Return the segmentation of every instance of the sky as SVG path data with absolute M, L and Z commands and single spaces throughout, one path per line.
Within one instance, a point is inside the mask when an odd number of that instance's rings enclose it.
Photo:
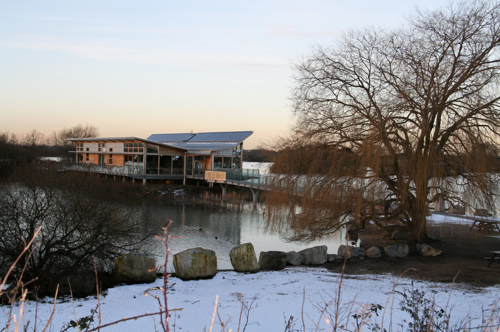
M 256 148 L 287 134 L 293 122 L 291 96 L 295 63 L 307 56 L 315 45 L 330 46 L 346 31 L 372 26 L 393 29 L 401 25 L 416 9 L 437 9 L 448 4 L 446 0 L 367 0 L 347 1 L 329 0 L 289 1 L 273 0 L 236 1 L 104 0 L 35 0 L 0 0 L 0 132 L 25 133 L 34 129 L 47 135 L 78 124 L 90 124 L 98 127 L 101 136 L 133 136 L 145 138 L 152 134 L 167 133 L 252 130 L 254 134 L 245 141 L 245 148 Z

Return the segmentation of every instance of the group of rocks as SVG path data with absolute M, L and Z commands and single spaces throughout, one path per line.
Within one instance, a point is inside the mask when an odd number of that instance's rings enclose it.
M 327 254 L 327 246 L 319 246 L 308 248 L 298 252 L 266 251 L 261 252 L 258 261 L 253 245 L 250 243 L 235 246 L 230 252 L 230 260 L 234 270 L 238 272 L 244 272 L 255 273 L 261 270 L 279 270 L 283 269 L 288 265 L 320 265 L 329 262 L 342 261 L 347 258 L 362 258 L 366 257 L 376 259 L 382 257 L 382 251 L 377 247 L 371 247 L 365 251 L 363 248 L 343 245 L 339 247 L 337 255 L 331 254 Z M 217 258 L 214 251 L 197 247 L 199 248 L 189 249 L 173 255 L 173 262 L 176 276 L 181 279 L 186 280 L 209 278 L 213 277 L 217 272 Z M 396 242 L 384 245 L 384 251 L 386 256 L 393 258 L 407 256 L 409 252 L 409 247 L 407 243 L 403 242 Z M 441 254 L 441 251 L 437 250 L 426 244 L 418 244 L 417 248 L 421 255 L 426 256 L 436 256 Z

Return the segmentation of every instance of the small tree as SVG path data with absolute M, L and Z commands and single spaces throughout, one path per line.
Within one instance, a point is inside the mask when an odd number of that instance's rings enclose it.
M 332 47 L 316 47 L 312 54 L 296 65 L 296 86 L 293 93 L 295 124 L 293 137 L 281 140 L 275 147 L 282 153 L 277 157 L 274 172 L 282 175 L 276 178 L 276 192 L 267 198 L 269 226 L 284 231 L 300 239 L 309 239 L 334 231 L 352 219 L 373 220 L 382 227 L 388 226 L 410 230 L 419 242 L 426 238 L 426 218 L 430 205 L 438 196 L 455 203 L 469 203 L 491 207 L 497 184 L 494 165 L 499 142 L 498 131 L 500 123 L 499 101 L 500 95 L 499 84 L 500 7 L 499 3 L 479 0 L 451 5 L 443 10 L 432 12 L 418 12 L 403 28 L 393 31 L 370 29 L 348 33 Z M 300 203 L 301 209 L 296 209 L 295 202 Z

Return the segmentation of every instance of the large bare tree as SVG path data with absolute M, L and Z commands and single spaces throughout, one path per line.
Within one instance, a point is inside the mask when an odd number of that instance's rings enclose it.
M 293 92 L 295 124 L 293 137 L 280 141 L 277 147 L 281 152 L 273 170 L 281 175 L 276 178 L 277 191 L 267 198 L 269 226 L 290 234 L 298 239 L 307 240 L 334 231 L 351 220 L 374 220 L 380 227 L 409 229 L 417 241 L 426 239 L 426 218 L 431 203 L 440 197 L 454 204 L 468 203 L 471 208 L 491 207 L 497 185 L 494 165 L 497 148 L 500 121 L 499 98 L 500 4 L 492 1 L 471 1 L 452 5 L 439 11 L 419 11 L 400 29 L 391 31 L 368 29 L 348 33 L 332 47 L 317 47 L 296 65 L 295 88 Z

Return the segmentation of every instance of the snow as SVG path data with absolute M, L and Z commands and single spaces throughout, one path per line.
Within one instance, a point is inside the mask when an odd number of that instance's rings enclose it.
M 292 316 L 296 319 L 296 328 L 302 327 L 301 317 L 303 298 L 304 298 L 304 320 L 307 330 L 314 330 L 316 322 L 320 321 L 320 327 L 326 328 L 326 322 L 319 309 L 329 302 L 334 302 L 338 290 L 341 276 L 322 268 L 296 267 L 283 270 L 246 274 L 229 271 L 220 272 L 211 280 L 183 281 L 174 277 L 169 279 L 168 305 L 170 309 L 179 308 L 172 317 L 170 323 L 172 330 L 184 331 L 201 331 L 206 327 L 208 331 L 212 317 L 216 296 L 219 296 L 218 309 L 222 322 L 228 322 L 228 329 L 237 330 L 241 306 L 239 295 L 249 306 L 254 298 L 253 306 L 249 313 L 248 325 L 246 331 L 283 331 L 286 324 L 285 320 Z M 417 282 L 404 278 L 399 279 L 388 275 L 374 276 L 344 276 L 341 289 L 342 312 L 352 303 L 351 315 L 363 309 L 363 305 L 379 304 L 388 309 L 383 317 L 383 312 L 379 310 L 379 316 L 372 315 L 371 323 L 383 324 L 387 327 L 392 319 L 394 327 L 405 317 L 399 310 L 390 310 L 391 306 L 397 308 L 401 297 L 395 290 L 401 292 L 405 288 L 414 288 L 432 290 L 437 304 L 442 307 L 453 307 L 451 320 L 458 321 L 469 315 L 476 318 L 470 325 L 475 326 L 479 325 L 483 309 L 499 300 L 500 287 L 470 288 L 457 285 L 451 291 L 451 285 L 425 282 Z M 109 289 L 106 295 L 101 298 L 101 315 L 103 324 L 124 318 L 158 311 L 158 303 L 152 296 L 144 296 L 145 290 L 162 286 L 162 279 L 158 279 L 155 283 L 121 286 Z M 57 303 L 56 310 L 51 326 L 53 331 L 59 331 L 63 325 L 71 320 L 89 315 L 91 309 L 96 307 L 97 302 L 95 298 L 74 299 L 74 312 L 71 301 Z M 158 318 L 147 317 L 120 323 L 105 329 L 107 331 L 155 331 L 155 323 L 159 329 Z M 38 308 L 38 327 L 47 320 L 53 307 L 53 303 L 39 303 Z M 31 327 L 35 319 L 35 303 L 31 302 L 26 304 L 25 321 L 31 321 Z M 5 326 L 8 307 L 3 307 L 4 315 L 0 319 L 0 326 Z M 220 322 L 215 330 L 220 331 Z M 245 322 L 244 314 L 241 322 Z
M 467 317 L 473 318 L 468 327 L 478 326 L 492 307 L 496 308 L 500 299 L 500 285 L 489 287 L 478 287 L 461 284 L 436 283 L 417 281 L 404 277 L 398 278 L 388 275 L 347 275 L 343 277 L 322 267 L 288 267 L 281 271 L 270 271 L 248 274 L 231 271 L 219 271 L 213 279 L 186 281 L 171 277 L 168 283 L 168 305 L 170 309 L 178 308 L 183 310 L 172 312 L 170 324 L 171 331 L 209 331 L 216 299 L 218 295 L 218 313 L 222 322 L 227 323 L 225 331 L 237 331 L 243 302 L 250 308 L 246 331 L 283 331 L 289 318 L 293 315 L 294 329 L 302 330 L 302 316 L 307 331 L 315 331 L 317 323 L 321 329 L 329 330 L 322 309 L 329 303 L 328 316 L 333 320 L 334 304 L 340 288 L 340 312 L 343 319 L 342 324 L 347 324 L 353 329 L 353 315 L 370 309 L 371 305 L 381 305 L 384 309 L 378 310 L 378 315 L 372 314 L 368 323 L 394 327 L 395 331 L 400 329 L 399 324 L 409 316 L 400 310 L 401 292 L 410 289 L 425 290 L 427 295 L 432 296 L 439 307 L 451 309 L 451 322 L 458 322 Z M 149 289 L 162 286 L 162 279 L 157 279 L 155 283 L 119 286 L 108 290 L 101 298 L 101 316 L 103 325 L 124 318 L 160 311 L 157 299 L 143 294 Z M 51 331 L 58 331 L 71 320 L 89 315 L 97 305 L 96 296 L 83 299 L 74 299 L 74 305 L 70 299 L 59 299 L 50 327 Z M 24 324 L 29 321 L 32 329 L 36 320 L 38 328 L 45 325 L 54 306 L 49 298 L 43 303 L 29 302 L 25 304 Z M 157 315 L 124 322 L 108 327 L 103 331 L 150 331 L 161 330 Z M 465 223 L 462 218 L 434 214 L 431 219 L 436 223 Z M 0 315 L 0 328 L 5 328 L 9 312 L 9 306 L 3 306 Z M 214 331 L 221 331 L 219 317 L 215 318 Z M 240 332 L 245 324 L 247 311 L 243 310 Z M 14 313 L 18 319 L 20 307 L 16 305 Z M 154 289 L 153 294 L 161 296 L 160 291 Z M 95 315 L 94 327 L 99 318 Z

